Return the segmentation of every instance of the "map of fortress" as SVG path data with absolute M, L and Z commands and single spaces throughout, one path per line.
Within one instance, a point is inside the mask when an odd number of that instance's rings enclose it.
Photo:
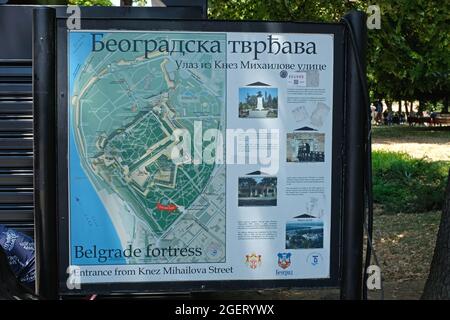
M 225 262 L 225 166 L 220 164 L 175 164 L 171 159 L 171 153 L 174 146 L 179 143 L 171 134 L 177 129 L 187 129 L 193 137 L 194 121 L 202 121 L 202 132 L 211 129 L 224 130 L 225 114 L 225 71 L 209 69 L 177 69 L 176 60 L 207 62 L 224 59 L 224 53 L 195 53 L 184 56 L 180 54 L 155 51 L 147 57 L 138 52 L 91 52 L 83 63 L 76 66 L 72 72 L 76 74 L 70 104 L 69 126 L 74 138 L 77 152 L 84 172 L 93 185 L 113 224 L 123 247 L 131 244 L 135 247 L 203 247 L 203 255 L 193 257 L 151 257 L 129 258 L 127 264 L 157 263 Z M 182 33 L 138 33 L 127 33 L 127 37 L 138 39 L 152 37 L 173 40 L 189 36 Z M 197 34 L 202 39 L 225 40 L 225 36 L 208 34 Z M 86 37 L 70 43 L 75 53 L 81 41 L 89 41 L 89 32 Z M 120 33 L 104 33 L 104 39 L 119 37 Z

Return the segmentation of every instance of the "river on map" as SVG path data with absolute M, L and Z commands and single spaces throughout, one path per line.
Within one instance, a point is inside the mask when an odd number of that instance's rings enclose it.
M 98 249 L 102 248 L 109 249 L 122 249 L 121 243 L 113 224 L 101 200 L 82 167 L 76 145 L 71 121 L 69 121 L 69 148 L 70 166 L 69 170 L 70 184 L 70 231 L 71 265 L 101 264 L 97 259 L 75 258 L 74 246 L 84 246 L 85 249 L 91 249 L 94 244 Z M 69 104 L 73 93 L 73 87 L 74 81 L 81 67 L 91 52 L 91 37 L 89 32 L 81 33 L 70 33 L 69 44 L 70 42 L 69 81 L 69 93 L 70 91 Z M 127 264 L 124 258 L 119 259 L 111 259 L 103 264 Z M 70 117 L 72 117 L 72 108 L 70 108 Z

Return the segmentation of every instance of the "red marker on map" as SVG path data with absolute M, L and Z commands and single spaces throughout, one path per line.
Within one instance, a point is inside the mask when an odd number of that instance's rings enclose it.
M 156 207 L 158 210 L 167 211 L 175 211 L 177 208 L 177 206 L 173 204 L 165 205 L 163 205 L 159 203 L 157 203 Z

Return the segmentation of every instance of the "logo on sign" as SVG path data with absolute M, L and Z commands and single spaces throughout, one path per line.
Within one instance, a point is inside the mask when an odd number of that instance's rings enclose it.
M 207 255 L 212 258 L 215 258 L 221 256 L 223 252 L 218 244 L 213 242 L 207 248 Z
M 291 264 L 291 253 L 279 253 L 277 254 L 278 258 L 278 265 L 283 269 L 287 269 Z
M 319 265 L 322 261 L 322 256 L 318 253 L 312 252 L 307 258 L 307 262 L 313 266 L 315 267 L 315 266 Z
M 262 261 L 262 256 L 255 253 L 251 253 L 251 254 L 246 255 L 246 260 L 245 262 L 251 269 L 255 269 L 261 265 Z
M 291 265 L 291 258 L 292 254 L 288 252 L 281 252 L 277 254 L 278 262 L 278 266 L 283 270 L 276 270 L 275 274 L 278 276 L 288 276 L 293 275 L 293 271 L 291 270 L 285 270 L 288 269 Z
M 289 74 L 288 81 L 288 85 L 292 86 L 301 87 L 306 87 L 306 72 L 298 72 L 294 74 Z

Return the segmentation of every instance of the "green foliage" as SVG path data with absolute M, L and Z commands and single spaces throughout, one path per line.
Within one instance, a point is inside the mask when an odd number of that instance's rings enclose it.
M 402 212 L 406 213 L 421 212 L 425 212 L 435 210 L 441 210 L 450 163 L 441 161 L 432 162 L 425 159 L 415 159 L 404 153 L 386 152 L 378 151 L 373 153 L 373 184 L 374 202 L 382 205 L 386 213 L 397 213 Z
M 371 87 L 375 96 L 393 99 L 439 100 L 443 98 L 450 89 L 448 72 L 450 68 L 450 31 L 449 26 L 450 6 L 449 2 L 434 0 L 399 0 L 395 1 L 381 0 L 376 3 L 381 6 L 382 22 L 380 30 L 369 30 L 368 65 L 368 70 L 372 77 Z
M 86 6 L 112 6 L 112 2 L 109 0 L 69 0 L 69 4 L 73 5 Z
M 255 20 L 304 21 L 310 20 L 313 21 L 338 21 L 346 11 L 348 11 L 353 6 L 349 1 L 335 0 L 267 0 L 208 0 L 208 10 L 209 18 L 214 19 L 249 20 Z
M 147 4 L 147 0 L 134 0 L 136 1 L 132 1 L 134 2 L 139 6 L 145 6 Z

